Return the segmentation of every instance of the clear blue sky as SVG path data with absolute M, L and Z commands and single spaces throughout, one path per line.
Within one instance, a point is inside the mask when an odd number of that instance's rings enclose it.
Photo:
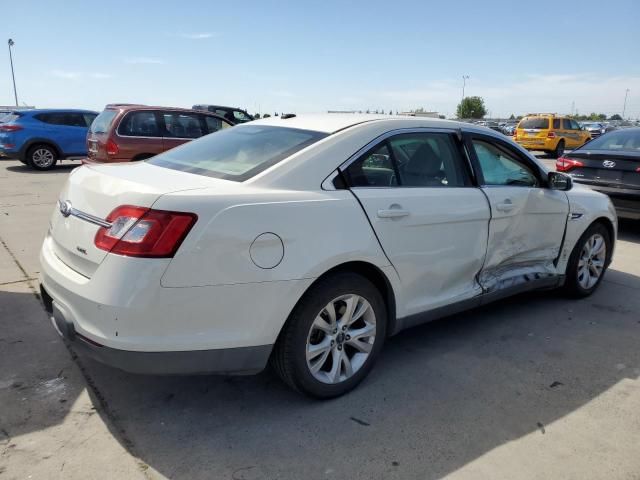
M 219 2 L 209 1 L 46 1 L 24 0 L 3 2 L 2 15 L 4 51 L 0 74 L 0 105 L 13 103 L 6 39 L 12 37 L 19 101 L 38 106 L 82 107 L 100 109 L 108 102 L 133 102 L 181 106 L 203 103 L 231 104 L 262 112 L 286 111 L 305 112 L 333 109 L 370 109 L 401 110 L 420 107 L 452 116 L 461 97 L 462 75 L 470 75 L 465 94 L 483 96 L 492 115 L 538 111 L 571 112 L 572 102 L 580 113 L 603 111 L 609 114 L 621 112 L 626 88 L 630 89 L 626 115 L 640 117 L 640 0 L 530 1 L 455 0 L 443 1 L 269 1 Z

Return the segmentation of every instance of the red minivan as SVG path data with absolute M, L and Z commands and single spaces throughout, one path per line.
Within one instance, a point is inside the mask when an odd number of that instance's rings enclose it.
M 88 157 L 84 162 L 89 163 L 136 161 L 149 158 L 193 139 L 233 126 L 231 122 L 213 113 L 178 108 L 123 104 L 109 104 L 92 123 L 87 135 L 87 145 Z

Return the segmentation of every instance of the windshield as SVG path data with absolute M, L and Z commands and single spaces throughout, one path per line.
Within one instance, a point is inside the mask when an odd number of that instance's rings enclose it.
M 614 150 L 638 152 L 640 151 L 640 129 L 631 129 L 627 130 L 617 130 L 592 140 L 585 146 L 585 149 L 592 150 Z
M 103 133 L 107 132 L 113 119 L 117 113 L 117 110 L 106 109 L 95 118 L 90 127 L 90 132 L 96 134 Z
M 525 129 L 549 129 L 549 118 L 528 118 L 522 120 L 518 126 L 518 128 Z
M 281 127 L 252 125 L 244 125 L 222 130 L 168 151 L 149 160 L 151 164 L 186 172 L 237 181 L 243 181 L 327 136 L 327 133 Z

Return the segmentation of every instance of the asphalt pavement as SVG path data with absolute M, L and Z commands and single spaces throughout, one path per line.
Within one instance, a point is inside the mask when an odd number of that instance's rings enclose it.
M 553 291 L 528 294 L 406 331 L 388 341 L 377 366 L 359 388 L 343 398 L 322 402 L 306 399 L 286 388 L 270 371 L 248 377 L 157 377 L 126 374 L 76 356 L 55 333 L 38 299 L 38 251 L 60 188 L 72 167 L 64 165 L 51 172 L 36 172 L 15 161 L 0 159 L 0 479 L 34 478 L 321 479 L 557 479 L 640 479 L 640 222 L 622 222 L 614 261 L 600 289 L 590 298 L 572 301 Z

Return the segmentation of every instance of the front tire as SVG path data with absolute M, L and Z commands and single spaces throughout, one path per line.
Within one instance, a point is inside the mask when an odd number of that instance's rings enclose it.
M 355 388 L 369 373 L 382 348 L 386 334 L 387 318 L 385 304 L 379 291 L 369 280 L 355 273 L 340 273 L 323 279 L 305 294 L 292 313 L 278 339 L 270 361 L 281 379 L 295 390 L 313 397 L 323 399 L 340 396 Z
M 611 237 L 606 227 L 600 223 L 594 223 L 586 230 L 575 245 L 568 263 L 564 288 L 566 292 L 575 297 L 585 297 L 590 295 L 597 289 L 603 278 L 611 258 Z
M 34 169 L 43 171 L 52 169 L 56 164 L 58 157 L 57 152 L 50 145 L 40 144 L 31 147 L 27 152 L 26 159 L 26 164 L 34 168 Z

